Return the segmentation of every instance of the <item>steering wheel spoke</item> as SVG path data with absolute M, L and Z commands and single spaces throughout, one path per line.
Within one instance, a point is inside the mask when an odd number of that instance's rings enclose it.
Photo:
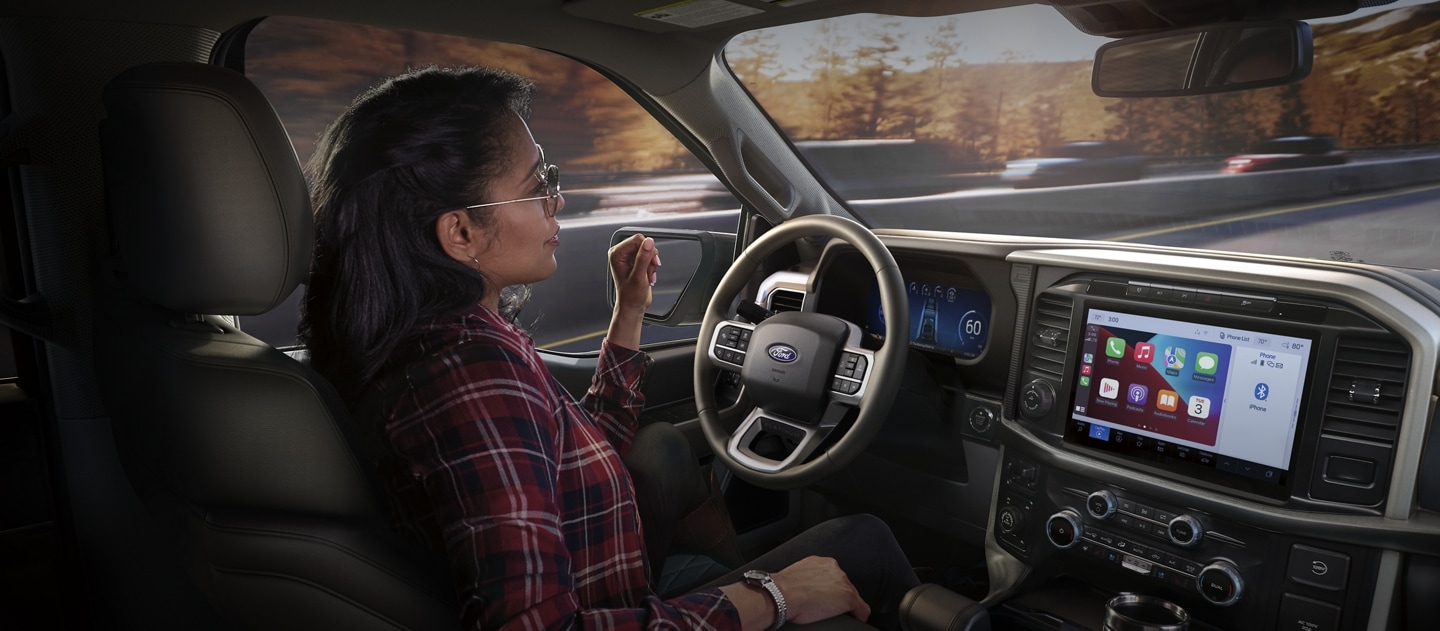
M 714 366 L 721 369 L 738 371 L 743 367 L 750 348 L 750 342 L 755 325 L 733 320 L 729 320 L 717 325 L 707 345 L 707 356 Z
M 778 414 L 757 407 L 753 409 L 732 435 L 727 446 L 728 454 L 750 469 L 765 473 L 776 473 L 803 462 L 823 443 L 835 426 L 827 423 L 809 424 L 788 419 Z M 779 460 L 757 451 L 756 443 L 764 433 L 777 437 L 787 451 Z
M 835 401 L 855 406 L 861 405 L 867 393 L 867 386 L 872 371 L 875 365 L 875 353 L 869 350 L 847 344 L 842 350 L 830 386 L 830 397 Z

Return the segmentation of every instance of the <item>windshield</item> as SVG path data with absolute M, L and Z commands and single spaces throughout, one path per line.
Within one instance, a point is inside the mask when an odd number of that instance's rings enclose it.
M 1188 97 L 1124 99 L 1096 97 L 1090 88 L 1093 52 L 1109 39 L 1082 34 L 1050 6 L 1029 6 L 930 18 L 859 15 L 749 32 L 734 39 L 725 51 L 730 67 L 795 144 L 817 174 L 870 226 L 1108 240 L 1427 268 L 1440 267 L 1435 216 L 1440 200 L 1440 3 L 1402 2 L 1312 23 L 1315 53 L 1313 72 L 1301 83 L 1259 90 Z

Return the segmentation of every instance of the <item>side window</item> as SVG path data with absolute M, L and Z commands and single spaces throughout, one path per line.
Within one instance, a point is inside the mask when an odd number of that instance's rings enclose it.
M 391 75 L 424 66 L 484 65 L 508 69 L 533 80 L 537 87 L 530 126 L 550 162 L 561 166 L 565 207 L 560 217 L 562 246 L 556 253 L 559 269 L 553 278 L 532 287 L 532 297 L 519 316 L 541 350 L 581 354 L 597 350 L 608 325 L 605 254 L 611 234 L 622 225 L 735 231 L 740 203 L 665 129 L 621 89 L 587 66 L 562 56 L 529 47 L 411 31 L 384 29 L 302 18 L 272 17 L 259 24 L 246 40 L 245 71 L 272 103 L 289 133 L 301 162 L 308 160 L 319 134 L 357 95 Z M 267 317 L 243 319 L 242 327 L 276 346 L 293 345 L 298 297 Z M 646 327 L 642 343 L 693 338 L 696 330 Z M 685 281 L 662 267 L 655 300 L 659 304 Z M 662 244 L 662 260 L 670 262 Z

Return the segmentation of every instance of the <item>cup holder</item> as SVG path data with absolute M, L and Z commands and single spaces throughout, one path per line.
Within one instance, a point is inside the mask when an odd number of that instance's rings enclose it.
M 1181 607 L 1165 599 L 1142 594 L 1123 593 L 1107 601 L 1103 624 L 1104 631 L 1186 631 L 1189 626 L 1190 615 Z

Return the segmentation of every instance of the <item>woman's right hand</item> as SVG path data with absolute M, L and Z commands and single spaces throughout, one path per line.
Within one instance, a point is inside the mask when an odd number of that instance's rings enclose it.
M 809 623 L 848 613 L 864 623 L 871 613 L 870 606 L 863 600 L 835 559 L 827 557 L 810 556 L 770 575 L 787 603 L 787 622 Z M 720 587 L 740 614 L 742 628 L 746 631 L 763 631 L 774 626 L 776 612 L 775 603 L 764 590 L 741 583 Z
M 870 615 L 870 607 L 861 597 L 835 559 L 827 557 L 812 556 L 801 560 L 778 572 L 771 575 L 787 604 L 787 622 L 808 623 L 830 618 L 848 612 L 863 623 Z

